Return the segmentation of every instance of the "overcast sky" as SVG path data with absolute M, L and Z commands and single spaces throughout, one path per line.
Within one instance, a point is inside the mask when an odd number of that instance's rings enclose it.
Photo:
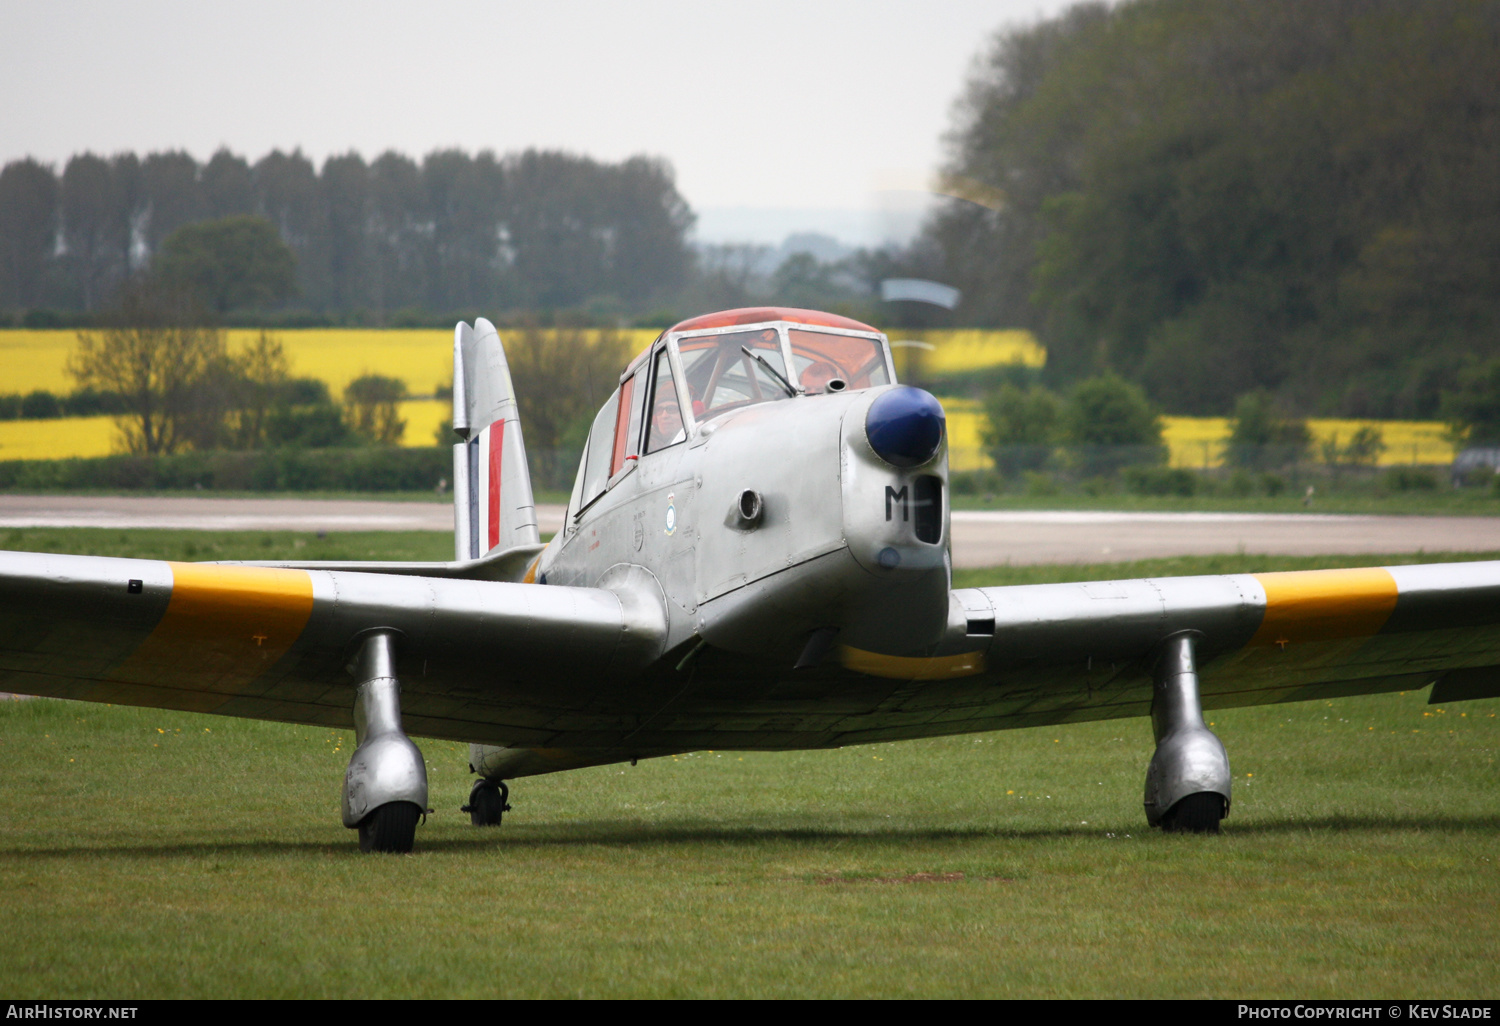
M 634 0 L 623 2 L 428 0 L 333 2 L 326 0 L 132 0 L 0 0 L 0 163 L 29 155 L 60 167 L 72 153 L 186 149 L 202 161 L 221 145 L 250 158 L 299 147 L 316 161 L 354 149 L 369 159 L 390 148 L 418 157 L 442 146 L 507 153 L 531 147 L 565 149 L 610 161 L 641 152 L 669 159 L 706 239 L 762 233 L 769 242 L 797 226 L 834 232 L 855 243 L 902 230 L 921 187 L 942 159 L 942 138 L 971 63 L 1001 26 L 1029 23 L 1068 7 L 1066 0 L 801 0 L 797 2 Z

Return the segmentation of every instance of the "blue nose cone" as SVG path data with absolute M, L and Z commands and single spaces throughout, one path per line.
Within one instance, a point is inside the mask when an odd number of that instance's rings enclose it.
M 885 461 L 895 466 L 905 468 L 915 467 L 931 459 L 941 443 L 945 427 L 944 411 L 936 398 L 926 391 L 908 386 L 900 386 L 882 394 L 872 403 L 866 418 L 867 437 L 874 451 Z

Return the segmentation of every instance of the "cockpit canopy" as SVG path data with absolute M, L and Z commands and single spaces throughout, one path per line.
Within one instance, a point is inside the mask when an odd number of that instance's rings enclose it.
M 592 426 L 569 510 L 576 516 L 630 469 L 635 459 L 683 442 L 701 426 L 737 410 L 758 404 L 894 383 L 894 370 L 886 337 L 872 327 L 838 315 L 788 308 L 752 308 L 711 314 L 681 322 L 665 332 L 624 371 L 620 387 L 600 411 Z

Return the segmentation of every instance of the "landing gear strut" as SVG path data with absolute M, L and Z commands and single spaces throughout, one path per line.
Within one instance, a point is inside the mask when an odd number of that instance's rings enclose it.
M 1170 832 L 1219 833 L 1220 822 L 1229 812 L 1232 780 L 1227 754 L 1221 741 L 1206 726 L 1202 716 L 1194 649 L 1196 632 L 1184 632 L 1167 638 L 1154 670 L 1154 689 L 1151 713 L 1156 748 L 1146 776 L 1144 806 L 1149 824 Z
M 402 730 L 399 699 L 400 686 L 395 674 L 395 632 L 377 630 L 362 637 L 354 668 L 359 682 L 354 709 L 357 747 L 350 760 L 343 789 L 342 818 L 345 827 L 359 829 L 361 851 L 403 853 L 411 851 L 418 820 L 426 814 L 428 793 L 424 757 Z
M 510 811 L 511 807 L 508 803 L 508 786 L 502 781 L 490 781 L 486 779 L 479 779 L 472 787 L 468 804 L 461 807 L 461 811 L 470 813 L 472 826 L 500 826 L 503 813 Z

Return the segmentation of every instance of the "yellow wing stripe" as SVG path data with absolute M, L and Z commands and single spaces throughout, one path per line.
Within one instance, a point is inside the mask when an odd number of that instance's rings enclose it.
M 307 571 L 170 562 L 174 585 L 165 614 L 152 633 L 112 676 L 126 682 L 210 692 L 203 699 L 206 712 L 239 693 L 284 655 L 305 629 L 313 606 L 312 580 Z
M 978 651 L 940 657 L 902 657 L 879 654 L 847 646 L 840 646 L 839 653 L 841 664 L 848 669 L 878 677 L 908 680 L 936 680 L 975 675 L 983 672 L 985 667 L 984 653 Z
M 1397 583 L 1387 569 L 1379 568 L 1307 571 L 1254 574 L 1266 593 L 1266 612 L 1261 626 L 1250 642 L 1249 646 L 1294 644 L 1303 642 L 1374 636 L 1386 622 L 1395 608 L 1398 595 Z

